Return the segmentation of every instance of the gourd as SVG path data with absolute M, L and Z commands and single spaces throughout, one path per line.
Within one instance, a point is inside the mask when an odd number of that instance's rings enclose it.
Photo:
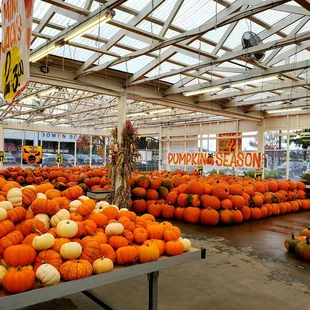
M 47 201 L 47 196 L 43 193 L 37 193 L 37 195 L 36 199 L 46 199 Z
M 0 204 L 0 208 L 4 208 L 6 211 L 10 211 L 9 210 L 13 209 L 13 204 L 9 201 L 1 201 Z
M 69 220 L 70 218 L 70 213 L 69 211 L 65 209 L 61 209 L 61 210 L 56 213 L 56 214 L 52 216 L 51 221 L 51 225 L 55 227 L 56 226 L 57 226 L 59 222 L 65 220 Z
M 120 223 L 111 223 L 107 225 L 105 229 L 105 232 L 107 236 L 120 235 L 122 234 L 124 230 L 124 226 Z
M 82 202 L 86 201 L 84 200 L 89 200 L 90 198 L 84 195 L 83 195 L 79 197 L 78 196 L 78 200 Z
M 75 222 L 71 220 L 65 220 L 61 221 L 57 224 L 56 231 L 58 235 L 58 236 L 62 237 L 71 238 L 75 236 L 77 234 L 78 230 L 78 224 Z
M 78 207 L 82 204 L 82 202 L 78 200 L 74 200 L 70 202 L 69 205 L 69 211 L 72 212 L 76 212 Z
M 92 265 L 93 265 L 93 269 L 95 274 L 99 274 L 111 271 L 113 270 L 113 262 L 108 258 L 102 257 L 95 260 Z
M 22 206 L 22 201 L 23 195 L 21 189 L 17 188 L 13 188 L 9 190 L 7 194 L 7 200 L 11 202 L 14 207 L 18 207 Z
M 43 285 L 48 286 L 55 285 L 59 283 L 60 279 L 60 274 L 57 269 L 53 266 L 49 264 L 43 264 L 37 269 L 36 273 L 36 277 Z
M 44 224 L 46 231 L 50 228 L 50 219 L 48 215 L 44 213 L 39 213 L 33 217 L 39 220 Z
M 3 277 L 4 277 L 7 272 L 7 270 L 4 266 L 0 265 L 0 285 L 1 285 Z
M 82 246 L 77 242 L 68 242 L 70 243 L 66 243 L 61 246 L 60 253 L 61 257 L 65 259 L 75 259 L 79 257 L 81 255 L 82 251 Z
M 35 237 L 32 243 L 33 248 L 39 251 L 50 249 L 54 244 L 55 243 L 55 239 L 53 235 L 49 233 L 46 233 Z
M 7 213 L 6 209 L 2 208 L 0 208 L 0 221 L 2 221 L 6 219 L 7 217 Z
M 190 251 L 191 247 L 191 241 L 189 239 L 180 237 L 178 240 L 179 241 L 182 243 L 184 248 L 184 252 L 186 252 Z

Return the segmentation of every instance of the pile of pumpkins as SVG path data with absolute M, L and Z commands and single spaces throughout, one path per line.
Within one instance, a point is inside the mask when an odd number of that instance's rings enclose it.
M 284 242 L 285 247 L 289 253 L 295 253 L 300 258 L 307 261 L 310 261 L 310 241 L 309 243 L 310 235 L 310 225 L 307 229 L 303 229 L 300 233 L 300 236 L 296 236 L 292 233 L 291 239 L 286 239 Z
M 248 220 L 256 220 L 270 216 L 310 209 L 310 200 L 306 199 L 305 186 L 304 182 L 294 182 L 290 180 L 278 180 L 270 179 L 257 181 L 248 177 L 241 178 L 230 176 L 213 175 L 208 177 L 199 176 L 195 173 L 190 174 L 172 173 L 163 172 L 161 173 L 155 172 L 151 174 L 139 175 L 133 176 L 132 183 L 132 210 L 138 213 L 147 213 L 151 214 L 155 217 L 161 217 L 167 220 L 175 218 L 181 221 L 193 224 L 200 223 L 204 225 L 213 226 L 220 224 L 227 225 L 239 224 Z
M 47 183 L 35 186 L 31 185 L 23 187 L 13 181 L 4 181 L 0 182 L 0 279 L 3 289 L 9 293 L 18 293 L 42 286 L 55 285 L 61 281 L 70 281 L 112 271 L 115 264 L 126 265 L 138 263 L 145 263 L 156 260 L 162 255 L 172 256 L 181 254 L 185 251 L 190 251 L 191 247 L 190 240 L 182 238 L 180 229 L 167 221 L 158 224 L 153 215 L 147 214 L 139 216 L 127 209 L 121 209 L 104 201 L 96 201 L 84 196 L 82 188 L 78 185 L 68 188 L 62 192 L 54 188 L 53 184 Z

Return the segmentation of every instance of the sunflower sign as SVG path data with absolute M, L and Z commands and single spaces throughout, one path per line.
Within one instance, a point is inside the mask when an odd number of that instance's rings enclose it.
M 43 157 L 42 150 L 42 146 L 28 146 L 24 145 L 23 147 L 22 145 L 22 160 L 23 164 L 41 164 L 42 162 L 42 155 Z
M 0 85 L 5 101 L 10 105 L 12 105 L 16 97 L 26 86 L 29 80 L 29 59 L 32 25 L 32 13 L 34 0 L 3 0 L 1 5 L 2 23 L 2 36 L 1 53 L 0 68 L 1 72 L 0 77 Z

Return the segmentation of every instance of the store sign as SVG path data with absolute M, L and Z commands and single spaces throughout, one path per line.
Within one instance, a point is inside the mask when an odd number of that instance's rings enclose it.
M 242 133 L 238 133 L 234 132 L 236 133 L 222 133 L 218 134 L 217 141 L 217 151 L 220 152 L 242 152 Z M 240 135 L 240 138 L 236 138 L 239 137 Z
M 42 151 L 42 147 L 40 146 L 28 146 L 24 145 L 23 147 L 22 145 L 22 160 L 23 164 L 41 164 L 42 162 L 42 155 L 43 157 Z
M 80 135 L 68 134 L 60 134 L 54 133 L 44 132 L 43 131 L 42 136 L 43 141 L 58 141 L 58 135 L 59 137 L 61 142 L 75 142 L 76 140 L 78 141 L 80 137 Z
M 29 59 L 31 36 L 32 18 L 33 0 L 3 0 L 1 5 L 2 25 L 1 64 L 1 81 L 0 86 L 4 96 L 5 101 L 10 105 L 12 105 L 16 97 L 26 86 L 29 80 Z
M 199 165 L 203 165 L 223 167 L 235 167 L 256 168 L 260 168 L 262 165 L 262 157 L 261 153 L 247 152 L 230 152 L 232 153 L 224 152 L 218 152 L 214 153 L 168 153 L 168 165 L 191 165 L 195 166 Z

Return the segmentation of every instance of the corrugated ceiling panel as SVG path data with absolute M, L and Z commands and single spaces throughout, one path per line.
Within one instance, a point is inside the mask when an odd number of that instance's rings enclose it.
M 36 0 L 34 4 L 33 13 L 33 17 L 40 18 L 42 18 L 44 16 L 51 6 L 51 5 L 42 1 Z
M 213 52 L 214 48 L 213 46 L 203 42 L 199 40 L 196 40 L 189 45 L 190 46 L 198 49 L 202 49 L 201 50 L 206 52 L 211 53 Z
M 271 26 L 281 20 L 290 15 L 290 13 L 273 10 L 268 10 L 264 11 L 253 16 Z
M 215 16 L 216 12 L 218 13 L 225 8 L 221 5 L 212 0 L 185 0 L 181 8 L 175 18 L 172 24 L 181 28 L 188 30 L 198 27 L 204 23 L 205 23 Z
M 150 45 L 132 38 L 127 36 L 124 37 L 118 42 L 124 45 L 128 46 L 135 49 L 142 49 Z
M 66 2 L 79 7 L 84 8 L 86 1 L 87 0 L 66 0 Z
M 124 7 L 128 7 L 135 10 L 140 11 L 142 11 L 144 7 L 148 5 L 151 1 L 152 0 L 142 0 L 144 1 L 138 0 L 127 0 L 123 5 Z
M 134 73 L 136 72 L 145 66 L 151 61 L 154 59 L 148 56 L 141 56 L 126 62 L 124 62 L 115 66 L 110 67 L 113 69 L 122 71 L 127 72 L 127 68 L 129 73 Z
M 300 21 L 299 19 L 298 21 L 297 21 L 290 25 L 282 29 L 281 31 L 287 35 L 297 26 Z M 301 19 L 303 16 L 300 16 Z
M 57 56 L 67 58 L 76 60 L 80 61 L 84 61 L 86 60 L 94 54 L 93 52 L 85 50 L 85 49 L 78 48 L 66 45 L 64 45 L 53 52 L 52 54 Z
M 174 64 L 167 62 L 163 62 L 162 64 L 152 70 L 153 71 L 148 72 L 146 76 L 150 77 L 152 76 L 161 74 L 169 72 L 172 70 L 182 68 L 182 67 L 175 64 Z
M 199 56 L 197 55 L 197 58 L 196 58 L 190 57 L 181 53 L 176 53 L 178 54 L 173 55 L 170 59 L 181 63 L 185 65 L 191 65 L 196 64 L 200 61 L 197 59 Z
M 160 32 L 162 28 L 160 25 L 149 22 L 149 21 L 144 20 L 138 24 L 137 28 L 139 28 L 148 32 L 151 33 L 158 35 Z
M 167 0 L 169 1 L 164 1 L 150 16 L 150 17 L 154 16 L 153 17 L 161 20 L 164 21 L 167 19 L 168 19 L 169 15 L 171 12 L 177 1 L 178 0 Z
M 107 23 L 101 23 L 100 26 L 97 26 L 88 32 L 90 34 L 108 39 L 112 38 L 120 29 Z
M 54 23 L 60 25 L 64 27 L 68 27 L 71 26 L 76 23 L 76 20 L 70 18 L 57 13 L 56 13 L 49 22 Z

